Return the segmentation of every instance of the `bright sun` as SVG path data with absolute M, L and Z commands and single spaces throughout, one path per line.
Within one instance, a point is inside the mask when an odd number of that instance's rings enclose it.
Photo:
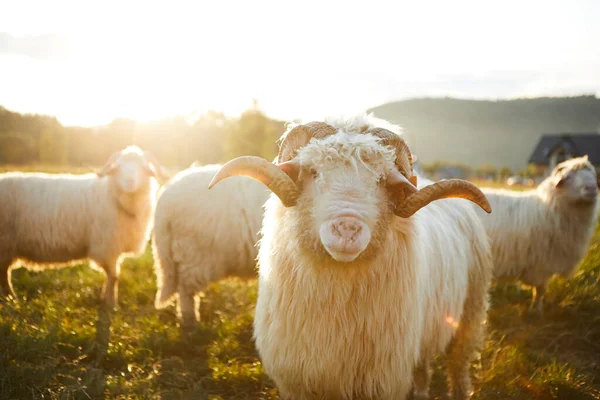
M 600 86 L 600 53 L 590 51 L 597 46 L 594 38 L 600 36 L 600 25 L 593 20 L 600 3 L 582 0 L 578 5 L 549 6 L 544 0 L 525 2 L 511 0 L 499 6 L 468 0 L 430 4 L 373 0 L 368 6 L 338 1 L 325 2 L 313 0 L 295 3 L 260 0 L 256 2 L 224 2 L 176 1 L 154 4 L 139 1 L 94 3 L 60 0 L 54 2 L 25 0 L 0 4 L 0 27 L 12 38 L 52 34 L 62 37 L 69 51 L 46 60 L 19 51 L 0 52 L 0 104 L 18 111 L 54 114 L 65 124 L 93 125 L 107 123 L 119 116 L 145 121 L 173 115 L 191 115 L 214 109 L 234 116 L 250 106 L 254 98 L 270 116 L 286 119 L 301 118 L 323 113 L 350 113 L 395 99 L 419 96 L 453 96 L 489 98 L 597 91 Z M 536 34 L 532 34 L 532 20 L 536 21 Z M 554 29 L 558 20 L 562 29 Z M 544 18 L 538 16 L 543 6 Z

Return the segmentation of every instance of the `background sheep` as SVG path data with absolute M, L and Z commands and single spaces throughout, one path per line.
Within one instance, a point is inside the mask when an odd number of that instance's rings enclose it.
M 254 322 L 254 338 L 266 372 L 277 383 L 282 399 L 354 398 L 404 399 L 413 382 L 416 395 L 427 396 L 430 359 L 450 343 L 448 370 L 455 398 L 468 398 L 471 392 L 469 364 L 481 341 L 487 305 L 487 290 L 491 276 L 491 257 L 485 230 L 471 207 L 464 200 L 450 199 L 427 206 L 431 201 L 447 197 L 466 197 L 490 212 L 489 205 L 480 191 L 472 184 L 458 180 L 439 182 L 417 192 L 410 159 L 410 151 L 399 135 L 380 128 L 383 122 L 366 116 L 351 119 L 300 125 L 288 131 L 282 142 L 277 165 L 256 157 L 241 157 L 226 164 L 213 179 L 211 186 L 231 175 L 247 175 L 264 183 L 276 194 L 267 201 L 259 253 L 259 289 Z
M 163 178 L 159 164 L 152 156 L 135 146 L 131 146 L 113 154 L 98 173 L 80 175 L 32 173 L 8 173 L 0 175 L 0 288 L 4 295 L 14 294 L 9 271 L 17 260 L 23 260 L 25 267 L 36 270 L 54 267 L 63 267 L 88 258 L 92 266 L 105 272 L 107 277 L 102 293 L 103 301 L 110 307 L 116 305 L 121 255 L 138 253 L 144 250 L 150 230 L 150 220 L 157 186 L 153 177 Z
M 598 219 L 598 194 L 596 172 L 586 156 L 568 160 L 556 166 L 549 177 L 540 184 L 537 189 L 520 192 L 487 188 L 483 190 L 492 205 L 494 212 L 492 216 L 480 214 L 490 238 L 494 261 L 494 277 L 504 279 L 518 279 L 535 289 L 531 307 L 539 315 L 543 314 L 543 298 L 550 278 L 556 274 L 569 278 L 583 258 L 587 250 Z
M 263 185 L 249 178 L 236 177 L 209 192 L 208 184 L 221 166 L 216 164 L 188 169 L 179 173 L 160 192 L 155 214 L 154 232 L 152 241 L 158 290 L 154 306 L 159 309 L 167 306 L 176 293 L 178 298 L 177 312 L 184 326 L 189 327 L 199 319 L 198 309 L 199 299 L 195 294 L 203 290 L 209 283 L 229 276 L 256 277 L 257 242 L 263 211 L 262 207 L 269 194 Z

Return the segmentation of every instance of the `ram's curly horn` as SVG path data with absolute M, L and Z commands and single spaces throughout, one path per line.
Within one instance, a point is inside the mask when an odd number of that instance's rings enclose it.
M 244 156 L 236 158 L 223 165 L 209 184 L 209 189 L 225 178 L 232 176 L 246 176 L 261 182 L 280 198 L 284 206 L 289 207 L 295 205 L 300 194 L 300 191 L 294 180 L 289 176 L 295 176 L 293 172 L 298 170 L 298 166 L 293 159 L 296 155 L 297 150 L 309 143 L 312 138 L 320 139 L 335 133 L 337 129 L 323 122 L 311 122 L 306 124 L 295 126 L 282 138 L 279 153 L 272 163 L 262 158 L 254 156 Z
M 246 176 L 254 179 L 262 183 L 266 186 L 281 199 L 283 205 L 287 207 L 294 206 L 299 196 L 300 192 L 294 181 L 279 167 L 262 158 L 255 156 L 243 156 L 231 160 L 221 167 L 209 184 L 208 188 L 210 189 L 219 182 L 231 176 Z
M 296 126 L 289 131 L 282 140 L 278 156 L 278 162 L 284 162 L 289 161 L 295 157 L 297 150 L 305 146 L 312 138 L 321 139 L 337 132 L 337 129 L 326 123 L 322 122 L 312 122 Z
M 403 218 L 407 218 L 411 216 L 419 210 L 433 201 L 446 198 L 463 198 L 471 201 L 478 205 L 489 214 L 492 212 L 491 206 L 483 192 L 475 185 L 467 181 L 459 179 L 449 179 L 440 181 L 425 187 L 408 197 L 402 202 L 396 206 L 395 214 Z
M 416 159 L 410 150 L 406 142 L 398 135 L 384 128 L 373 128 L 365 132 L 382 139 L 384 144 L 394 147 L 396 150 L 396 164 L 399 170 L 409 176 L 412 176 L 412 165 L 416 160 Z

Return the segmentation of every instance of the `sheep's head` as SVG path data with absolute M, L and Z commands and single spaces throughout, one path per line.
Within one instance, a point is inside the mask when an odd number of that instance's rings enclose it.
M 587 204 L 591 204 L 595 202 L 598 196 L 598 186 L 597 175 L 594 166 L 589 162 L 587 154 L 586 156 L 570 159 L 559 164 L 555 167 L 551 174 L 550 181 L 554 187 L 554 196 L 567 197 L 570 203 Z
M 229 176 L 244 175 L 260 181 L 272 190 L 286 207 L 297 207 L 299 211 L 299 229 L 308 241 L 319 242 L 329 255 L 338 261 L 349 262 L 358 258 L 373 243 L 378 243 L 395 215 L 406 219 L 434 200 L 450 197 L 466 198 L 478 204 L 487 212 L 491 212 L 490 205 L 482 192 L 472 184 L 461 180 L 441 181 L 420 190 L 416 189 L 416 178 L 412 171 L 413 157 L 406 143 L 396 134 L 382 128 L 363 129 L 359 132 L 343 132 L 321 121 L 293 127 L 282 140 L 276 165 L 261 158 L 249 156 L 236 158 L 224 165 L 214 177 L 208 188 Z
M 96 172 L 99 177 L 110 176 L 121 191 L 127 193 L 134 193 L 148 184 L 150 177 L 154 177 L 159 181 L 163 181 L 167 179 L 162 167 L 151 153 L 142 150 L 136 146 L 129 146 L 124 149 L 116 152 L 111 155 L 101 170 Z

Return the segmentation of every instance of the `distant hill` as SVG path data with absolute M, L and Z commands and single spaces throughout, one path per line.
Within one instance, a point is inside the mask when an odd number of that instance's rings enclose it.
M 500 167 L 506 166 L 516 170 L 526 167 L 528 159 L 542 134 L 569 132 L 600 132 L 600 99 L 593 96 L 578 96 L 580 97 L 540 98 L 493 101 L 463 100 L 450 98 L 437 98 L 415 99 L 388 103 L 370 109 L 376 116 L 401 125 L 404 129 L 408 143 L 423 163 L 439 161 L 463 163 L 475 168 L 487 163 Z

